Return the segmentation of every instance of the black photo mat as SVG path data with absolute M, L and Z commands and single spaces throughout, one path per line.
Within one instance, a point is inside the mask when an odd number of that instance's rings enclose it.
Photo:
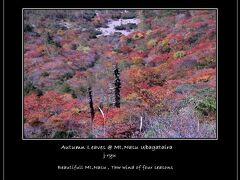
M 3 71 L 4 91 L 3 95 L 4 105 L 3 109 L 4 113 L 3 118 L 3 180 L 9 180 L 17 178 L 22 179 L 75 179 L 83 177 L 94 176 L 101 178 L 101 176 L 115 177 L 116 176 L 134 176 L 138 177 L 147 176 L 157 176 L 164 179 L 193 179 L 197 178 L 206 179 L 214 179 L 226 176 L 230 179 L 237 179 L 237 136 L 238 132 L 237 125 L 237 14 L 236 1 L 227 2 L 220 4 L 220 1 L 214 0 L 190 1 L 186 0 L 180 1 L 104 1 L 46 1 L 48 0 L 36 1 L 27 0 L 19 1 L 5 1 L 3 11 L 3 31 Z M 114 139 L 108 138 L 104 139 L 31 139 L 23 137 L 23 88 L 22 84 L 23 66 L 23 27 L 22 14 L 24 9 L 59 9 L 126 9 L 130 8 L 137 9 L 211 9 L 217 11 L 217 88 L 217 105 L 216 138 L 196 138 L 164 139 L 160 138 L 140 139 Z

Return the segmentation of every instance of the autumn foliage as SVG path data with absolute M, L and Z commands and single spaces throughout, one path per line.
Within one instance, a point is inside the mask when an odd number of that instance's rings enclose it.
M 24 134 L 25 138 L 212 138 L 216 137 L 216 64 L 216 10 L 134 10 L 127 12 L 99 10 L 65 10 L 59 11 L 51 10 L 40 13 L 33 10 L 26 10 L 24 16 L 24 23 L 32 28 L 25 28 L 24 33 Z M 128 24 L 125 35 L 115 30 L 111 35 L 104 36 L 100 30 L 108 27 L 110 21 L 129 19 L 138 19 L 140 23 L 135 26 Z M 92 106 L 89 106 L 89 87 L 91 87 Z M 143 127 L 140 133 L 140 123 Z

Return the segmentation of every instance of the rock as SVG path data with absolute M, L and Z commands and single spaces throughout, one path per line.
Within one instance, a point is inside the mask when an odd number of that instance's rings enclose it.
M 109 28 L 109 26 L 105 24 L 102 24 L 102 28 Z
M 121 36 L 123 34 L 120 32 L 114 32 L 114 36 Z
M 104 23 L 97 23 L 96 25 L 95 23 L 95 28 L 108 28 L 108 26 Z
M 97 30 L 94 30 L 90 31 L 89 39 L 90 37 L 90 39 L 94 39 L 98 37 L 96 36 L 102 34 L 102 32 Z
M 117 20 L 121 18 L 121 13 L 114 13 L 116 14 L 112 14 L 111 18 L 114 20 Z
M 128 12 L 123 14 L 122 15 L 122 19 L 132 19 L 136 18 L 136 15 L 132 12 Z
M 118 26 L 115 26 L 114 29 L 119 30 L 126 30 L 126 25 L 122 25 Z
M 119 26 L 115 26 L 115 28 L 113 29 L 120 30 L 131 30 L 137 28 L 137 24 L 135 23 L 126 23 L 128 24 L 124 24 Z
M 128 23 L 127 26 L 129 29 L 133 29 L 137 28 L 137 24 L 135 23 Z

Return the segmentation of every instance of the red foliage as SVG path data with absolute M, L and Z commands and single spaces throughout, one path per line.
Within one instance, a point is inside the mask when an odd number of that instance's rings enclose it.
M 33 58 L 40 57 L 42 54 L 40 52 L 33 50 L 29 51 L 28 51 L 24 54 L 24 58 Z
M 212 10 L 190 10 L 191 17 L 183 13 L 178 14 L 174 11 L 170 13 L 154 12 L 148 14 L 145 18 L 141 19 L 141 24 L 145 23 L 141 32 L 131 28 L 131 33 L 121 36 L 119 41 L 119 36 L 101 36 L 91 39 L 92 27 L 106 25 L 111 13 L 98 12 L 89 22 L 79 17 L 70 21 L 66 18 L 62 19 L 73 26 L 67 29 L 52 28 L 49 24 L 47 16 L 43 18 L 41 24 L 37 24 L 33 31 L 40 34 L 50 32 L 55 43 L 48 43 L 48 49 L 42 44 L 45 40 L 43 36 L 37 36 L 29 32 L 24 32 L 24 72 L 28 80 L 33 80 L 34 84 L 43 91 L 44 95 L 29 94 L 24 97 L 24 117 L 27 125 L 39 125 L 59 127 L 63 128 L 72 123 L 84 125 L 79 131 L 90 131 L 89 125 L 91 121 L 86 87 L 92 86 L 95 115 L 93 123 L 93 133 L 105 125 L 106 129 L 106 136 L 112 138 L 127 137 L 137 129 L 133 122 L 139 123 L 139 118 L 143 113 L 150 117 L 146 121 L 162 116 L 162 111 L 168 110 L 169 104 L 172 108 L 185 98 L 187 94 L 191 95 L 198 92 L 194 88 L 203 87 L 216 87 L 216 71 L 215 67 L 216 51 L 216 22 L 215 15 Z M 112 106 L 114 99 L 114 78 L 112 70 L 115 63 L 119 63 L 121 86 L 121 108 L 116 108 Z M 65 86 L 82 101 L 75 99 L 69 94 L 61 94 L 47 89 L 54 89 L 65 92 Z M 85 30 L 76 26 L 86 22 Z M 105 118 L 97 108 L 101 105 Z M 66 73 L 72 74 L 64 79 Z M 193 90 L 184 90 L 191 89 L 191 85 Z
M 196 72 L 194 76 L 191 76 L 193 77 L 189 79 L 188 82 L 192 83 L 207 82 L 211 79 L 211 78 L 216 76 L 216 69 L 208 68 L 210 69 L 204 69 L 197 72 Z
M 213 47 L 213 43 L 211 42 L 203 42 L 199 44 L 198 44 L 188 51 L 187 50 L 187 54 L 192 54 L 198 51 L 199 50 L 210 48 L 212 45 Z
M 146 57 L 146 53 L 141 51 L 135 51 L 133 52 L 132 52 L 128 55 L 130 59 L 141 58 L 142 58 Z
M 121 51 L 124 53 L 128 53 L 132 51 L 132 49 L 128 46 L 124 45 L 126 46 L 122 46 L 121 49 Z
M 80 104 L 77 99 L 73 99 L 71 96 L 67 94 L 63 95 L 57 93 L 53 91 L 47 91 L 43 96 L 39 97 L 35 94 L 31 94 L 24 97 L 24 117 L 28 123 L 43 122 L 44 122 L 49 119 L 51 120 L 55 119 L 64 120 L 80 120 L 79 108 Z
M 155 64 L 160 64 L 166 61 L 166 59 L 167 61 L 170 56 L 168 53 L 164 53 L 166 54 L 162 54 L 155 57 L 153 59 L 151 62 Z

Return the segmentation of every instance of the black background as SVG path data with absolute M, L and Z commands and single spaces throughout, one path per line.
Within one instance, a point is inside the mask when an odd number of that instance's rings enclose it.
M 5 100 L 4 107 L 5 111 L 4 126 L 4 137 L 5 142 L 4 147 L 4 167 L 6 180 L 19 179 L 50 179 L 51 176 L 53 179 L 62 178 L 69 179 L 86 175 L 106 175 L 111 176 L 128 175 L 126 176 L 134 175 L 138 176 L 147 175 L 157 175 L 161 177 L 173 177 L 173 179 L 193 179 L 200 178 L 205 180 L 221 178 L 226 175 L 228 180 L 236 179 L 236 130 L 237 126 L 236 119 L 236 69 L 237 65 L 236 60 L 236 1 L 228 1 L 221 5 L 219 0 L 204 0 L 198 1 L 188 0 L 179 0 L 139 1 L 96 1 L 88 0 L 83 2 L 74 0 L 55 1 L 51 0 L 40 0 L 36 1 L 32 0 L 10 1 L 5 0 L 4 17 L 4 40 L 5 56 L 4 61 L 5 91 L 4 96 Z M 83 141 L 79 140 L 75 141 L 37 141 L 22 141 L 22 106 L 22 44 L 22 8 L 120 8 L 218 8 L 218 20 L 219 24 L 218 29 L 218 48 L 219 52 L 218 61 L 218 82 L 219 80 L 218 91 L 219 96 L 218 103 L 218 140 L 165 140 L 139 141 L 133 140 L 127 141 L 101 140 Z M 62 152 L 59 147 L 63 145 L 106 145 L 110 144 L 135 145 L 142 145 L 146 144 L 151 145 L 173 145 L 175 149 L 164 153 L 150 152 L 126 152 L 122 151 L 117 153 L 117 157 L 113 160 L 101 160 L 102 155 L 100 151 L 94 152 Z M 170 173 L 167 171 L 140 172 L 130 171 L 128 173 L 120 171 L 109 172 L 101 171 L 63 171 L 56 170 L 56 165 L 61 164 L 74 164 L 74 162 L 78 164 L 90 163 L 95 164 L 139 164 L 156 164 L 160 162 L 176 165 L 176 169 Z

